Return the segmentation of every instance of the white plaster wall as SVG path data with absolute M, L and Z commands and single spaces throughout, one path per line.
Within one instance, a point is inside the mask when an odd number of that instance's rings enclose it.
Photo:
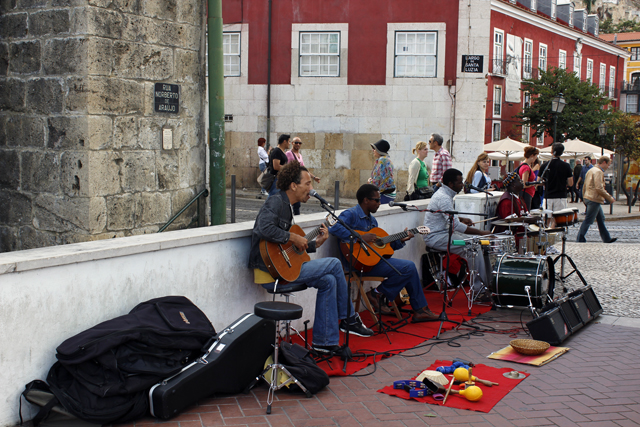
M 0 343 L 0 359 L 2 366 L 0 373 L 0 426 L 12 426 L 18 423 L 18 398 L 25 384 L 35 379 L 44 379 L 55 358 L 55 348 L 66 339 L 98 323 L 126 313 L 139 303 L 152 298 L 168 295 L 183 295 L 189 298 L 206 313 L 216 330 L 221 330 L 244 313 L 253 311 L 254 303 L 271 298 L 262 288 L 253 283 L 252 272 L 246 267 L 253 222 L 219 226 L 91 242 L 0 254 Z M 382 207 L 376 216 L 382 228 L 392 233 L 423 224 L 423 214 L 415 212 L 406 213 L 397 208 Z M 315 290 L 308 290 L 295 295 L 294 302 L 303 305 L 304 314 L 297 326 L 301 328 L 303 319 L 313 319 Z M 419 262 L 424 249 L 422 239 L 414 239 L 394 256 Z M 299 216 L 298 224 L 309 231 L 319 224 L 324 214 Z M 337 243 L 329 240 L 313 257 L 337 254 Z M 22 408 L 28 420 L 31 407 L 27 404 Z M 429 201 L 418 201 L 415 205 L 426 206 Z
M 456 145 L 454 149 L 460 170 L 466 175 L 467 171 L 471 168 L 477 157 L 483 150 L 484 140 L 487 91 L 487 81 L 486 76 L 489 69 L 489 56 L 491 48 L 490 16 L 491 12 L 490 2 L 483 0 L 465 0 L 460 2 L 458 30 L 457 75 L 455 123 L 454 141 Z M 484 55 L 483 67 L 483 73 L 462 73 L 462 55 Z

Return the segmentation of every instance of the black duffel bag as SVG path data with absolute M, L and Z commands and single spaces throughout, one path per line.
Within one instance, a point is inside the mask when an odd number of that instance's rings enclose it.
M 136 419 L 148 413 L 148 389 L 156 383 L 176 373 L 203 353 L 203 349 L 215 336 L 215 330 L 204 313 L 187 298 L 180 296 L 169 296 L 150 300 L 138 305 L 128 314 L 99 324 L 64 341 L 57 349 L 57 361 L 50 370 L 47 379 L 52 392 L 66 410 L 81 419 L 98 424 L 119 423 Z

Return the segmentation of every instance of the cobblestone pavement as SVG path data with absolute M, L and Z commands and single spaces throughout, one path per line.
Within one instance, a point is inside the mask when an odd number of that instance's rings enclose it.
M 618 243 L 640 243 L 640 220 L 617 220 L 613 221 L 606 218 L 605 223 L 607 228 L 613 238 L 618 238 Z M 596 222 L 590 227 L 586 236 L 587 242 L 601 242 Z M 577 225 L 569 228 L 568 241 L 575 242 L 577 238 L 579 226 Z M 581 219 L 585 218 L 581 215 Z

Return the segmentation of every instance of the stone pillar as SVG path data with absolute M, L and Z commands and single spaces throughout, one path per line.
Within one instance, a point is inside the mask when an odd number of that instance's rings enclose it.
M 0 13 L 0 252 L 83 241 L 155 232 L 205 186 L 204 69 L 204 3 L 196 0 L 37 0 L 0 0 Z M 179 86 L 179 110 L 178 114 L 154 112 L 154 84 L 160 82 Z M 186 227 L 196 213 L 194 204 L 173 227 Z M 163 147 L 162 129 L 171 129 L 172 145 Z

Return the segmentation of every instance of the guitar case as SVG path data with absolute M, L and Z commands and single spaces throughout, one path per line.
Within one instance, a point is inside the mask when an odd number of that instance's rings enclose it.
M 244 391 L 255 378 L 263 371 L 265 361 L 272 352 L 275 338 L 275 322 L 246 313 L 217 335 L 215 342 L 210 346 L 202 357 L 185 367 L 181 371 L 153 386 L 149 391 L 150 411 L 152 416 L 162 419 L 168 419 L 175 416 L 186 408 L 202 399 L 218 393 L 227 394 L 236 394 Z

